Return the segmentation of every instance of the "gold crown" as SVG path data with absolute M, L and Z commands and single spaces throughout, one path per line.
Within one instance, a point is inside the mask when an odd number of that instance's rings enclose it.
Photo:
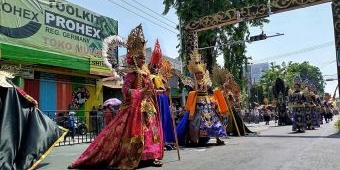
M 145 47 L 146 43 L 143 32 L 142 26 L 141 24 L 132 30 L 131 31 L 128 37 L 127 44 L 126 43 L 127 48 L 127 52 L 130 56 L 135 57 L 141 55 L 146 55 L 146 52 Z
M 199 54 L 198 50 L 194 50 L 193 53 L 190 54 L 190 60 L 188 62 L 188 66 L 187 66 L 190 73 L 194 74 L 200 72 L 205 73 L 206 70 L 206 66 L 201 58 L 201 54 Z

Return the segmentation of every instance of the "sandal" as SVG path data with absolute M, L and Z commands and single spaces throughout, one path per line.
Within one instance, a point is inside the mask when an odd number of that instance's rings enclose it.
M 225 145 L 225 142 L 219 139 L 217 139 L 216 143 L 218 146 L 223 145 Z
M 152 164 L 153 164 L 154 167 L 161 167 L 163 164 L 161 160 L 157 159 L 155 159 Z

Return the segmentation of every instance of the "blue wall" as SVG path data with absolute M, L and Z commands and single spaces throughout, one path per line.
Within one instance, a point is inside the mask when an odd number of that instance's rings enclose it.
M 56 104 L 57 104 L 56 100 L 57 83 L 54 81 L 41 79 L 40 82 L 40 93 L 39 97 L 40 101 L 39 106 L 40 109 L 46 111 L 50 111 L 57 110 L 57 108 Z M 55 115 L 49 115 L 53 117 Z

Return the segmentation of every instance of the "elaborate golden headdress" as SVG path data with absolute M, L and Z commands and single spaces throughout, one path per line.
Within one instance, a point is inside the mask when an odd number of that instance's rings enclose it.
M 127 56 L 126 56 L 128 64 L 132 64 L 133 62 L 133 58 L 140 55 L 146 55 L 145 44 L 146 46 L 146 41 L 144 37 L 142 26 L 141 24 L 139 25 L 131 31 L 128 37 L 127 44 L 126 43 L 127 51 Z
M 190 54 L 190 60 L 188 62 L 188 66 L 187 66 L 190 73 L 194 74 L 200 72 L 205 73 L 206 70 L 206 66 L 201 58 L 201 54 L 199 54 L 198 50 L 194 50 L 193 53 Z

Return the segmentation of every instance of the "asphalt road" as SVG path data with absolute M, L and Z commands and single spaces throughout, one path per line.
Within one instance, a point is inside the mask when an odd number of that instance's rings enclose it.
M 140 168 L 144 170 L 162 169 L 169 170 L 204 170 L 208 169 L 215 170 L 248 170 L 250 169 L 259 170 L 340 170 L 340 133 L 337 132 L 333 122 L 325 124 L 320 128 L 316 130 L 311 130 L 304 133 L 292 133 L 291 126 L 275 126 L 273 121 L 270 125 L 258 124 L 249 124 L 247 125 L 251 130 L 259 132 L 260 134 L 246 137 L 232 137 L 223 140 L 227 143 L 223 146 L 215 146 L 195 148 L 180 148 L 181 161 L 178 160 L 176 151 L 166 151 L 163 162 L 165 164 L 160 168 L 150 167 Z M 80 144 L 76 145 L 56 147 L 45 159 L 37 170 L 63 170 L 82 153 L 89 144 Z

